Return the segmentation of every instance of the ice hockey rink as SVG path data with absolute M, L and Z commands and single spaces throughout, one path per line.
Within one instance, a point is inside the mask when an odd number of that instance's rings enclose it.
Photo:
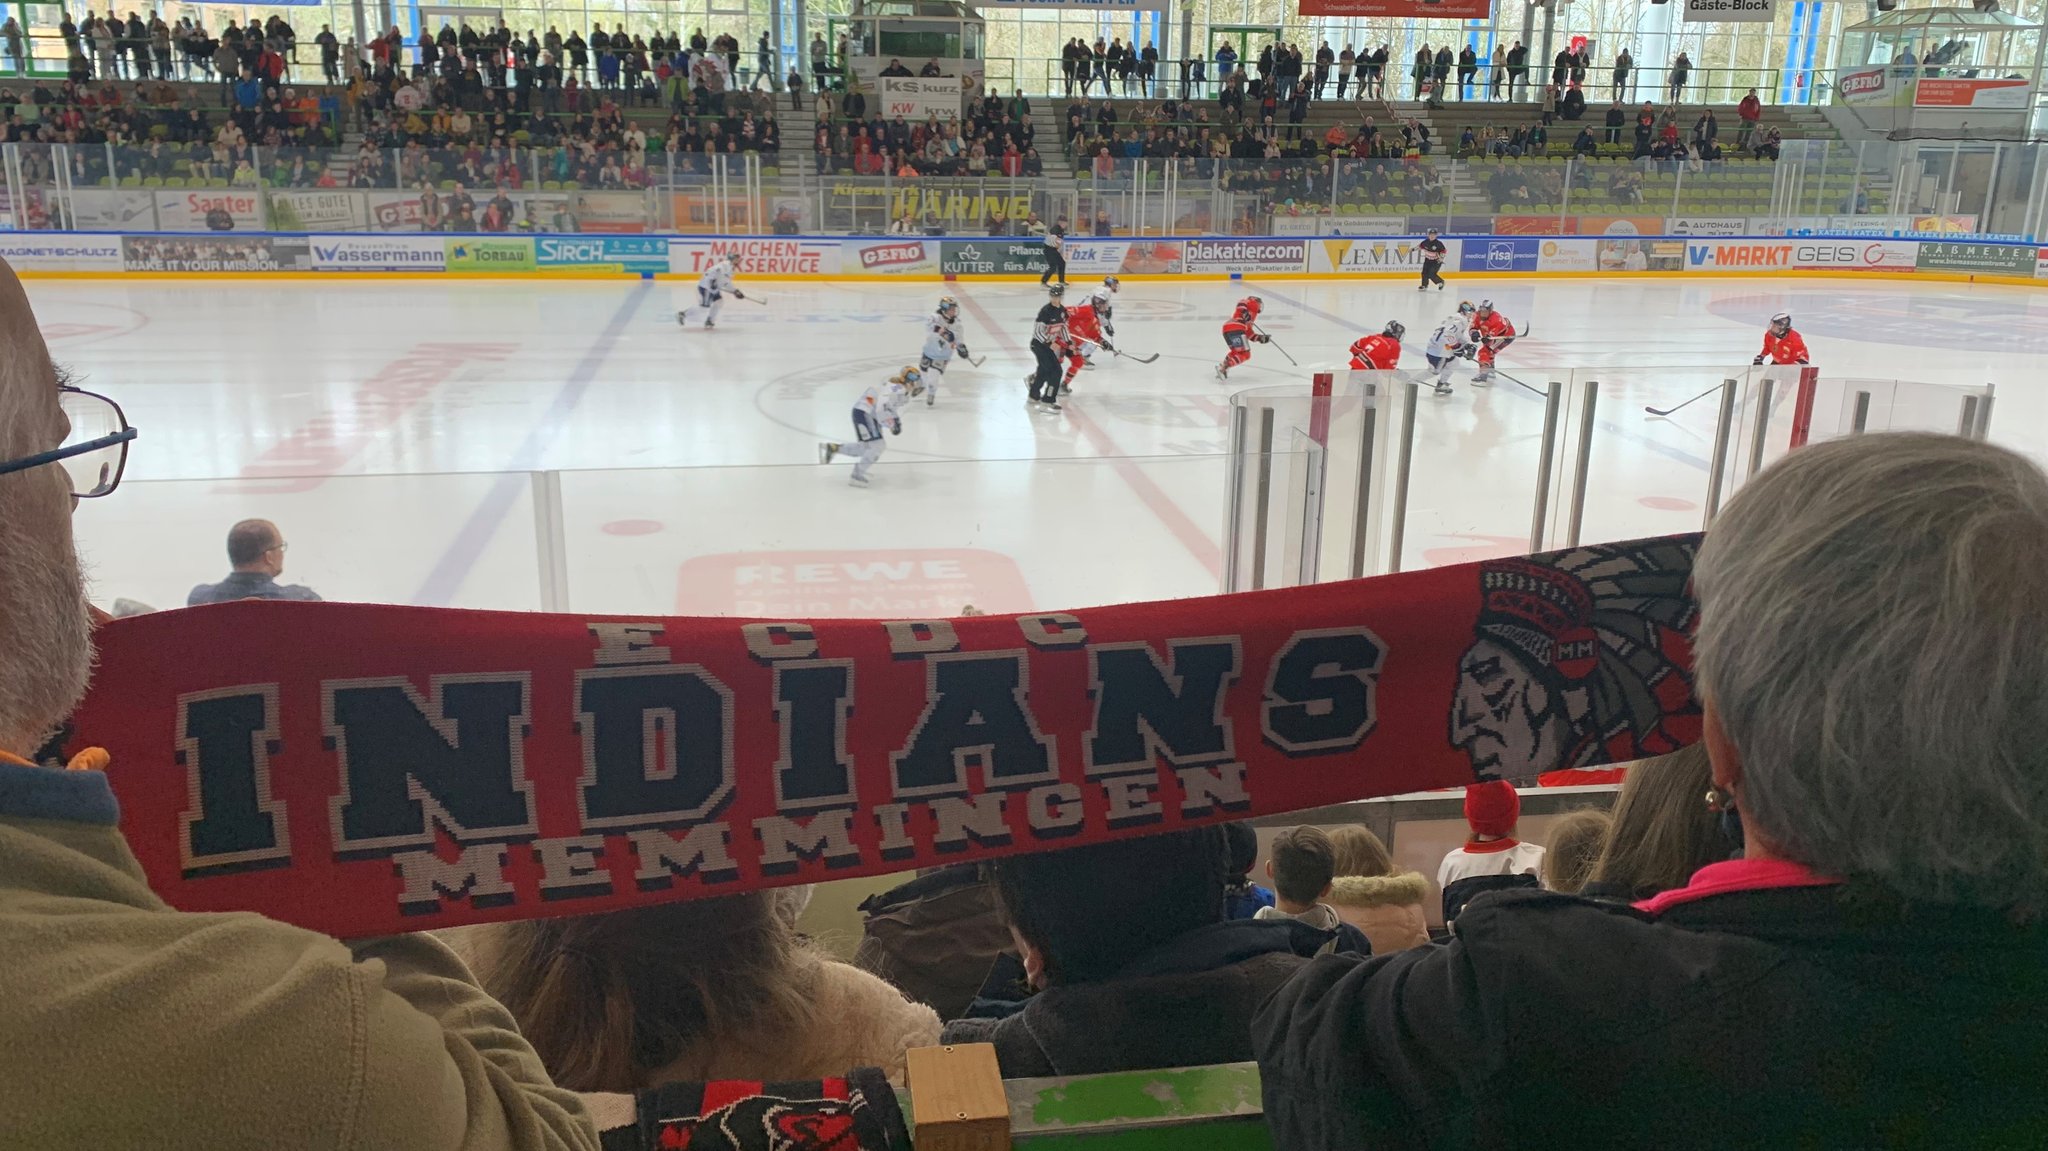
M 2048 296 L 2016 287 L 1847 280 L 1455 280 L 1444 294 L 1389 281 L 1126 282 L 1114 313 L 1118 346 L 1157 363 L 1101 358 L 1057 415 L 1024 403 L 1030 318 L 1043 297 L 1033 284 L 754 284 L 755 301 L 729 301 L 715 332 L 677 327 L 693 285 L 672 281 L 32 282 L 28 289 L 56 359 L 123 405 L 140 432 L 120 491 L 79 507 L 75 522 L 97 600 L 180 606 L 190 586 L 222 577 L 226 528 L 245 516 L 275 519 L 290 544 L 284 581 L 308 584 L 329 599 L 508 609 L 543 607 L 535 492 L 559 482 L 567 608 L 581 612 L 806 616 L 951 614 L 967 603 L 995 612 L 1214 593 L 1222 563 L 1229 394 L 1246 386 L 1307 383 L 1311 370 L 1341 366 L 1348 342 L 1394 318 L 1408 326 L 1406 366 L 1421 367 L 1422 340 L 1459 299 L 1488 297 L 1529 336 L 1501 358 L 1504 371 L 1534 382 L 1573 367 L 1603 369 L 1599 433 L 1585 520 L 1586 539 L 1634 537 L 1699 526 L 1715 413 L 1711 399 L 1661 421 L 1642 406 L 1671 407 L 1751 358 L 1770 314 L 1789 309 L 1827 375 L 1996 386 L 1991 436 L 2048 463 Z M 1506 380 L 1475 389 L 1462 369 L 1451 397 L 1422 400 L 1404 565 L 1434 565 L 1526 550 L 1543 401 Z M 848 486 L 848 465 L 816 463 L 817 441 L 850 437 L 849 409 L 861 390 L 917 358 L 924 320 L 943 293 L 962 300 L 962 333 L 983 367 L 954 362 L 933 406 L 914 405 L 865 490 Z M 1265 326 L 1301 367 L 1265 346 L 1226 383 L 1213 378 L 1222 317 L 1249 288 L 1266 299 Z

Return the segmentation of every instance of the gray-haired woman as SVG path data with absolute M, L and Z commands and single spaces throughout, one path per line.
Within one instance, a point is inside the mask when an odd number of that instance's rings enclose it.
M 1253 1025 L 1273 1143 L 1293 1149 L 1433 1145 L 1732 1147 L 2041 1146 L 2048 1128 L 2048 952 L 2048 475 L 2004 448 L 1928 434 L 1862 436 L 1799 449 L 1744 488 L 1709 532 L 1693 573 L 1700 606 L 1695 670 L 1713 786 L 1698 801 L 1727 813 L 1746 842 L 1742 858 L 1702 867 L 1687 885 L 1623 907 L 1545 893 L 1492 895 L 1465 911 L 1450 944 L 1384 956 L 1319 958 L 1274 996 Z

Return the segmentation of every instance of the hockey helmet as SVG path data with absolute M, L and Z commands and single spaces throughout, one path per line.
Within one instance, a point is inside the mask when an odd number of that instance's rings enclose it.
M 1104 276 L 1103 285 L 1113 292 L 1117 292 L 1120 287 L 1120 279 L 1114 275 Z
M 1065 285 L 1061 284 L 1051 284 L 1047 286 L 1047 290 L 1051 298 L 1056 299 L 1062 298 L 1065 292 Z
M 1468 315 L 1473 313 L 1475 309 L 1474 305 L 1469 301 L 1465 300 L 1461 300 L 1456 308 L 1459 315 Z
M 741 255 L 737 252 L 733 252 L 728 254 L 727 258 L 736 269 L 741 263 Z
M 1434 227 L 1426 228 L 1426 236 L 1432 238 L 1439 236 L 1439 230 Z
M 1792 316 L 1787 312 L 1780 312 L 1771 317 L 1770 325 L 1773 332 L 1779 334 L 1789 331 L 1792 325 Z
M 1477 311 L 1481 313 L 1492 313 L 1494 310 L 1494 305 L 1490 298 L 1479 300 L 1476 306 Z
M 1389 321 L 1386 325 L 1382 334 L 1388 338 L 1398 342 L 1404 338 L 1406 329 L 1404 325 L 1397 321 Z
M 951 296 L 944 296 L 938 301 L 937 311 L 950 320 L 958 313 L 958 300 Z
M 921 395 L 923 391 L 922 376 L 918 368 L 911 366 L 906 366 L 893 381 L 905 387 L 912 396 Z

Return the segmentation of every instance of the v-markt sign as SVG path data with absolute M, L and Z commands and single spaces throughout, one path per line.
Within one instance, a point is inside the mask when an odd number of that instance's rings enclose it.
M 1686 22 L 1730 22 L 1769 23 L 1775 18 L 1775 0 L 1683 0 L 1682 20 Z

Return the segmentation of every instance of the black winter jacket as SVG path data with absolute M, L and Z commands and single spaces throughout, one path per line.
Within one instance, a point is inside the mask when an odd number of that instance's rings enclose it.
M 1463 912 L 1452 942 L 1373 958 L 1323 956 L 1304 969 L 1261 1010 L 1253 1028 L 1274 1146 L 1295 1150 L 1416 1147 L 1758 1147 L 2048 1147 L 2048 931 L 1980 911 L 1889 905 L 1849 886 L 1733 891 L 1667 907 L 1661 916 L 1547 893 L 1488 894 Z
M 1191 931 L 1151 951 L 1106 981 L 1054 986 L 1030 998 L 1021 1010 L 1003 1019 L 959 1019 L 945 1026 L 942 1043 L 993 1042 L 1005 1078 L 1071 1075 L 1248 1061 L 1252 1057 L 1251 1020 L 1258 1007 L 1335 935 L 1291 919 L 1226 921 Z

